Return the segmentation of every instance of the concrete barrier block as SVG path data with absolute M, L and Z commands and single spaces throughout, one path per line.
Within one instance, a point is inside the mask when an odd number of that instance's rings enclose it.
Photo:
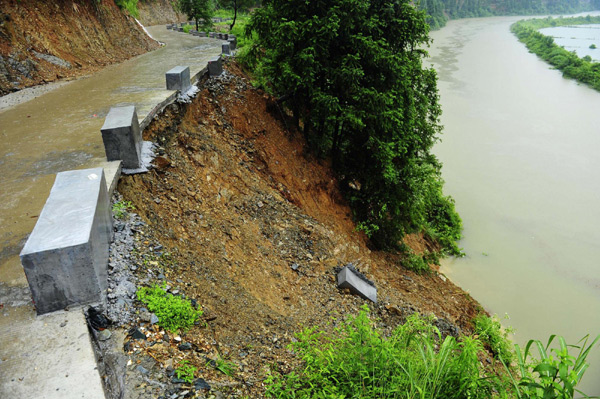
M 209 37 L 211 38 L 215 38 L 215 32 L 209 32 Z
M 168 24 L 167 26 L 166 24 L 166 29 L 168 30 L 172 29 L 172 25 Z
M 230 50 L 232 50 L 232 51 L 236 49 L 236 39 L 234 38 L 230 38 L 228 39 Z
M 373 302 L 377 303 L 377 291 L 373 283 L 356 271 L 353 267 L 345 266 L 337 275 L 338 288 L 348 288 L 352 293 L 360 296 L 365 299 L 371 300 Z
M 190 78 L 190 72 L 189 67 L 181 66 L 177 66 L 166 72 L 166 86 L 167 90 L 175 90 L 184 91 L 188 89 L 191 85 Z
M 58 174 L 49 196 L 35 226 L 20 255 L 38 315 L 44 314 L 71 306 L 103 301 L 106 295 L 109 246 L 113 236 L 111 211 L 103 168 L 90 169 L 62 172 Z
M 207 37 L 208 35 L 206 32 L 200 31 L 199 34 L 200 37 Z
M 222 54 L 229 55 L 231 54 L 230 46 L 229 42 L 224 42 L 226 43 L 222 43 Z
M 142 138 L 135 106 L 126 106 L 124 107 L 115 107 L 111 108 L 106 118 L 103 126 L 101 130 L 103 140 L 108 161 L 123 160 L 123 168 L 136 169 L 140 167 L 141 163 L 141 152 Z
M 208 69 L 209 75 L 210 77 L 217 76 L 221 75 L 223 71 L 222 64 L 222 59 L 220 56 L 212 59 L 208 61 Z

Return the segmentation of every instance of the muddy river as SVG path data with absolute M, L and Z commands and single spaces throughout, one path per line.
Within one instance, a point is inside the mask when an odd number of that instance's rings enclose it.
M 447 193 L 453 196 L 464 222 L 464 238 L 460 243 L 467 257 L 445 261 L 442 269 L 451 279 L 468 291 L 493 313 L 511 318 L 504 323 L 516 329 L 515 340 L 521 344 L 530 338 L 546 339 L 551 334 L 561 334 L 572 344 L 588 333 L 595 335 L 600 333 L 600 142 L 600 93 L 566 79 L 526 49 L 508 30 L 517 17 L 454 20 L 441 30 L 432 33 L 431 63 L 438 71 L 444 130 L 443 141 L 434 149 L 444 165 L 443 172 Z M 597 348 L 583 385 L 588 395 L 600 394 L 600 348 Z

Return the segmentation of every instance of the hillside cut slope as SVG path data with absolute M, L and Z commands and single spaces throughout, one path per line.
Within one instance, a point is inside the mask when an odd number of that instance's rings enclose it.
M 59 79 L 83 75 L 97 70 L 107 65 L 125 60 L 158 47 L 158 43 L 147 36 L 134 18 L 126 15 L 115 5 L 114 0 L 55 0 L 51 1 L 41 0 L 0 0 L 0 96 L 10 92 Z

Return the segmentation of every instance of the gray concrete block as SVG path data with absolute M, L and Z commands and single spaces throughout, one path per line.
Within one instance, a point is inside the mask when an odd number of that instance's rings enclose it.
M 217 76 L 221 75 L 223 71 L 222 64 L 222 59 L 220 56 L 212 59 L 208 61 L 208 69 L 209 77 Z
M 103 301 L 106 296 L 107 284 L 107 269 L 109 246 L 113 236 L 111 211 L 103 168 L 90 169 L 62 172 L 58 174 L 49 196 L 35 226 L 20 255 L 38 315 L 62 309 L 68 306 Z
M 337 278 L 338 288 L 348 288 L 352 293 L 360 296 L 365 299 L 371 300 L 373 302 L 377 303 L 377 289 L 365 278 L 356 273 L 352 268 L 346 266 L 338 273 Z
M 189 67 L 183 66 L 177 66 L 166 72 L 166 86 L 167 90 L 175 90 L 184 91 L 188 89 L 191 85 L 190 78 L 190 72 Z
M 209 32 L 209 37 L 211 38 L 215 38 L 215 32 Z
M 228 39 L 230 50 L 232 50 L 232 51 L 236 49 L 236 39 L 234 38 L 230 38 Z
M 223 38 L 223 34 L 222 33 L 218 33 L 217 36 L 218 39 L 222 40 Z
M 200 31 L 199 34 L 200 37 L 207 37 L 208 35 L 206 32 Z
M 123 160 L 123 168 L 135 169 L 141 166 L 141 160 L 140 156 L 141 152 L 142 138 L 135 106 L 127 106 L 123 107 L 115 107 L 111 108 L 106 118 L 103 126 L 101 130 L 103 140 L 108 161 L 119 160 Z
M 229 55 L 231 54 L 230 43 L 228 42 L 224 42 L 226 43 L 222 43 L 222 54 Z
M 113 193 L 117 186 L 121 175 L 122 169 L 122 161 L 113 161 L 109 162 L 101 163 L 102 168 L 104 169 L 104 173 L 106 182 L 108 197 L 111 198 Z
M 166 26 L 167 31 L 168 30 L 172 29 L 172 25 L 168 24 Z

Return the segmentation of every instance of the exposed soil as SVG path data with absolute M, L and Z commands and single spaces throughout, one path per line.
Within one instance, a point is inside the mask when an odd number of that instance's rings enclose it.
M 157 167 L 146 174 L 122 177 L 118 188 L 125 199 L 131 201 L 153 235 L 145 244 L 151 246 L 161 245 L 161 253 L 170 253 L 136 265 L 136 273 L 149 283 L 165 281 L 171 290 L 197 300 L 204 310 L 206 326 L 198 325 L 180 338 L 192 344 L 193 350 L 180 350 L 172 344 L 148 345 L 143 350 L 155 360 L 155 368 L 161 369 L 185 358 L 199 367 L 199 377 L 222 382 L 222 392 L 235 396 L 243 394 L 258 398 L 263 397 L 262 380 L 270 367 L 286 372 L 298 361 L 285 347 L 303 326 L 318 326 L 329 330 L 348 315 L 356 315 L 364 300 L 336 287 L 335 268 L 351 263 L 376 284 L 379 303 L 367 303 L 383 328 L 389 331 L 414 311 L 436 315 L 439 328 L 446 334 L 471 333 L 471 319 L 483 309 L 470 296 L 440 274 L 418 275 L 400 266 L 400 255 L 370 250 L 367 237 L 355 231 L 349 207 L 338 190 L 338 182 L 327 163 L 308 154 L 302 135 L 288 128 L 283 114 L 270 97 L 252 87 L 247 76 L 234 64 L 228 64 L 225 75 L 202 82 L 199 94 L 192 104 L 173 104 L 146 129 L 144 138 L 160 144 Z M 232 377 L 228 377 L 206 364 L 221 356 L 238 366 Z M 416 250 L 424 250 L 432 246 L 418 236 L 412 236 L 406 242 Z
M 61 79 L 74 77 L 92 73 L 107 65 L 125 60 L 158 47 L 158 43 L 148 37 L 133 18 L 124 14 L 115 4 L 113 0 L 56 0 L 52 1 L 40 0 L 0 0 L 0 95 L 25 88 Z
M 139 19 L 144 26 L 149 26 L 188 21 L 187 16 L 176 11 L 173 5 L 175 2 L 171 0 L 144 0 L 138 1 Z

